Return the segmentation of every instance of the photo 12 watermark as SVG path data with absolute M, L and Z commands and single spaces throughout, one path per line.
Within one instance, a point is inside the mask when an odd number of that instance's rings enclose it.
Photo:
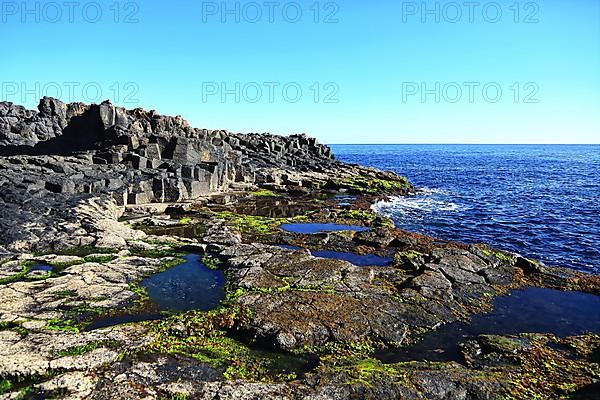
M 338 2 L 233 2 L 202 2 L 202 23 L 212 22 L 229 23 L 247 23 L 251 24 L 262 23 L 269 23 L 271 24 L 281 22 L 295 24 L 303 21 L 307 21 L 319 24 L 334 24 L 339 23 L 339 15 L 340 7 Z
M 402 103 L 414 102 L 427 103 L 468 103 L 483 102 L 492 104 L 500 102 L 504 96 L 508 96 L 514 103 L 533 104 L 539 103 L 538 95 L 540 91 L 539 85 L 535 82 L 529 82 L 523 83 L 515 82 L 510 85 L 503 85 L 497 82 L 402 82 Z
M 2 1 L 0 7 L 0 20 L 3 24 L 16 23 L 47 23 L 51 24 L 62 23 L 99 23 L 102 21 L 127 24 L 132 24 L 139 23 L 139 16 L 140 6 L 138 2 L 87 2 L 35 2 L 31 3 L 11 1 Z
M 139 85 L 134 82 L 115 82 L 109 85 L 104 86 L 97 82 L 1 82 L 0 87 L 0 99 L 3 101 L 13 102 L 24 104 L 30 101 L 35 102 L 44 97 L 52 97 L 68 103 L 79 101 L 86 103 L 97 103 L 109 99 L 114 103 L 134 105 L 139 103 L 138 95 L 140 90 Z
M 244 82 L 202 82 L 202 103 L 212 102 L 231 103 L 275 103 L 280 102 L 292 104 L 298 103 L 304 99 L 315 103 L 328 104 L 335 104 L 339 103 L 338 95 L 340 91 L 340 86 L 335 82 L 315 82 L 309 85 L 304 85 L 297 82 Z
M 473 23 L 477 22 L 494 23 L 498 23 L 505 20 L 517 23 L 531 24 L 540 22 L 537 17 L 540 10 L 540 5 L 536 2 L 526 2 L 522 3 L 516 2 L 511 3 L 501 2 L 451 2 L 402 2 L 402 23 L 414 22 L 425 23 L 457 23 L 464 22 Z

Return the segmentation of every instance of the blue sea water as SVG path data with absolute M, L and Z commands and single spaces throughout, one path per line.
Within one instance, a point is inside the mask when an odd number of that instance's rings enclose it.
M 600 274 L 600 145 L 333 145 L 334 154 L 343 161 L 390 170 L 407 176 L 420 191 L 416 195 L 380 203 L 376 207 L 377 211 L 391 217 L 400 228 L 445 239 L 473 243 L 482 242 L 540 260 L 549 265 L 557 265 Z

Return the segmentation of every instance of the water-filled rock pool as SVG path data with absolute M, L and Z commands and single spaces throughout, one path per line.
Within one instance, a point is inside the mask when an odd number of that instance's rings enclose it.
M 393 261 L 391 258 L 386 257 L 382 257 L 372 254 L 361 255 L 353 253 L 327 250 L 309 250 L 312 255 L 316 257 L 341 260 L 350 262 L 352 264 L 363 267 L 366 266 L 389 266 Z M 291 250 L 300 250 L 300 247 L 288 245 L 279 245 L 279 247 Z
M 207 311 L 218 307 L 225 294 L 225 277 L 223 271 L 208 269 L 201 261 L 201 257 L 196 254 L 187 254 L 185 258 L 185 262 L 160 273 L 150 276 L 139 284 L 147 290 L 150 300 L 159 306 L 161 311 L 183 312 L 193 310 Z
M 290 223 L 281 225 L 280 228 L 286 231 L 294 233 L 303 234 L 313 234 L 331 232 L 347 231 L 351 231 L 360 232 L 369 230 L 368 227 L 353 225 L 346 225 L 331 223 Z
M 547 333 L 562 337 L 578 335 L 586 333 L 600 333 L 600 296 L 577 292 L 570 292 L 541 288 L 527 288 L 513 291 L 509 295 L 496 298 L 493 303 L 493 310 L 488 313 L 473 316 L 468 323 L 460 322 L 446 325 L 424 336 L 422 340 L 415 344 L 402 349 L 380 352 L 376 357 L 385 362 L 396 362 L 418 360 L 441 361 L 462 361 L 458 343 L 481 334 L 510 335 L 522 333 Z
M 147 292 L 151 303 L 143 310 L 139 312 L 98 318 L 90 323 L 85 329 L 86 331 L 127 323 L 160 319 L 170 312 L 183 312 L 193 310 L 209 311 L 218 307 L 225 294 L 225 277 L 222 271 L 209 269 L 201 261 L 201 256 L 197 254 L 186 254 L 184 262 L 169 269 L 146 278 L 140 284 Z

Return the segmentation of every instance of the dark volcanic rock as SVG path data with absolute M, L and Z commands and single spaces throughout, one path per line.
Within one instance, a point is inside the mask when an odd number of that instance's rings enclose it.
M 101 198 L 112 201 L 115 205 L 181 202 L 228 190 L 233 185 L 268 185 L 277 187 L 325 184 L 331 175 L 343 177 L 355 174 L 376 174 L 374 170 L 347 166 L 334 160 L 329 148 L 304 135 L 284 137 L 265 134 L 241 134 L 192 128 L 180 117 L 159 116 L 155 111 L 126 110 L 105 102 L 99 105 L 67 104 L 53 98 L 43 98 L 36 112 L 10 103 L 0 103 L 0 199 L 2 212 L 0 246 L 16 250 L 47 248 L 65 240 L 72 232 L 65 230 L 63 235 L 55 228 L 76 219 L 76 204 L 86 199 Z M 68 207 L 57 206 L 62 202 L 69 203 Z M 69 244 L 80 242 L 70 239 Z
M 488 296 L 502 290 L 486 280 L 481 271 L 505 269 L 502 275 L 508 278 L 516 272 L 510 265 L 500 266 L 493 262 L 493 257 L 482 259 L 467 250 L 448 248 L 435 249 L 426 257 L 432 261 L 422 263 L 415 274 L 393 267 L 358 267 L 344 261 L 315 258 L 305 251 L 292 251 L 272 246 L 255 244 L 249 245 L 242 244 L 228 248 L 220 254 L 227 257 L 232 284 L 248 292 L 237 300 L 240 305 L 252 311 L 247 329 L 256 340 L 274 344 L 278 349 L 289 350 L 306 346 L 322 346 L 330 342 L 353 342 L 367 339 L 395 346 L 414 340 L 420 334 L 443 324 L 457 320 L 461 310 L 480 308 Z

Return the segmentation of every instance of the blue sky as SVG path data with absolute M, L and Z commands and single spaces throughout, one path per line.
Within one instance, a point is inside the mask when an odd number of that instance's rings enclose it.
M 69 7 L 62 2 L 2 2 L 0 32 L 5 47 L 0 68 L 2 99 L 35 107 L 41 94 L 60 95 L 63 100 L 93 102 L 108 98 L 128 108 L 140 107 L 186 118 L 193 126 L 242 132 L 308 133 L 327 143 L 599 143 L 600 131 L 600 0 L 561 0 L 480 2 L 471 9 L 462 2 L 342 1 L 253 2 L 149 1 L 80 1 Z

